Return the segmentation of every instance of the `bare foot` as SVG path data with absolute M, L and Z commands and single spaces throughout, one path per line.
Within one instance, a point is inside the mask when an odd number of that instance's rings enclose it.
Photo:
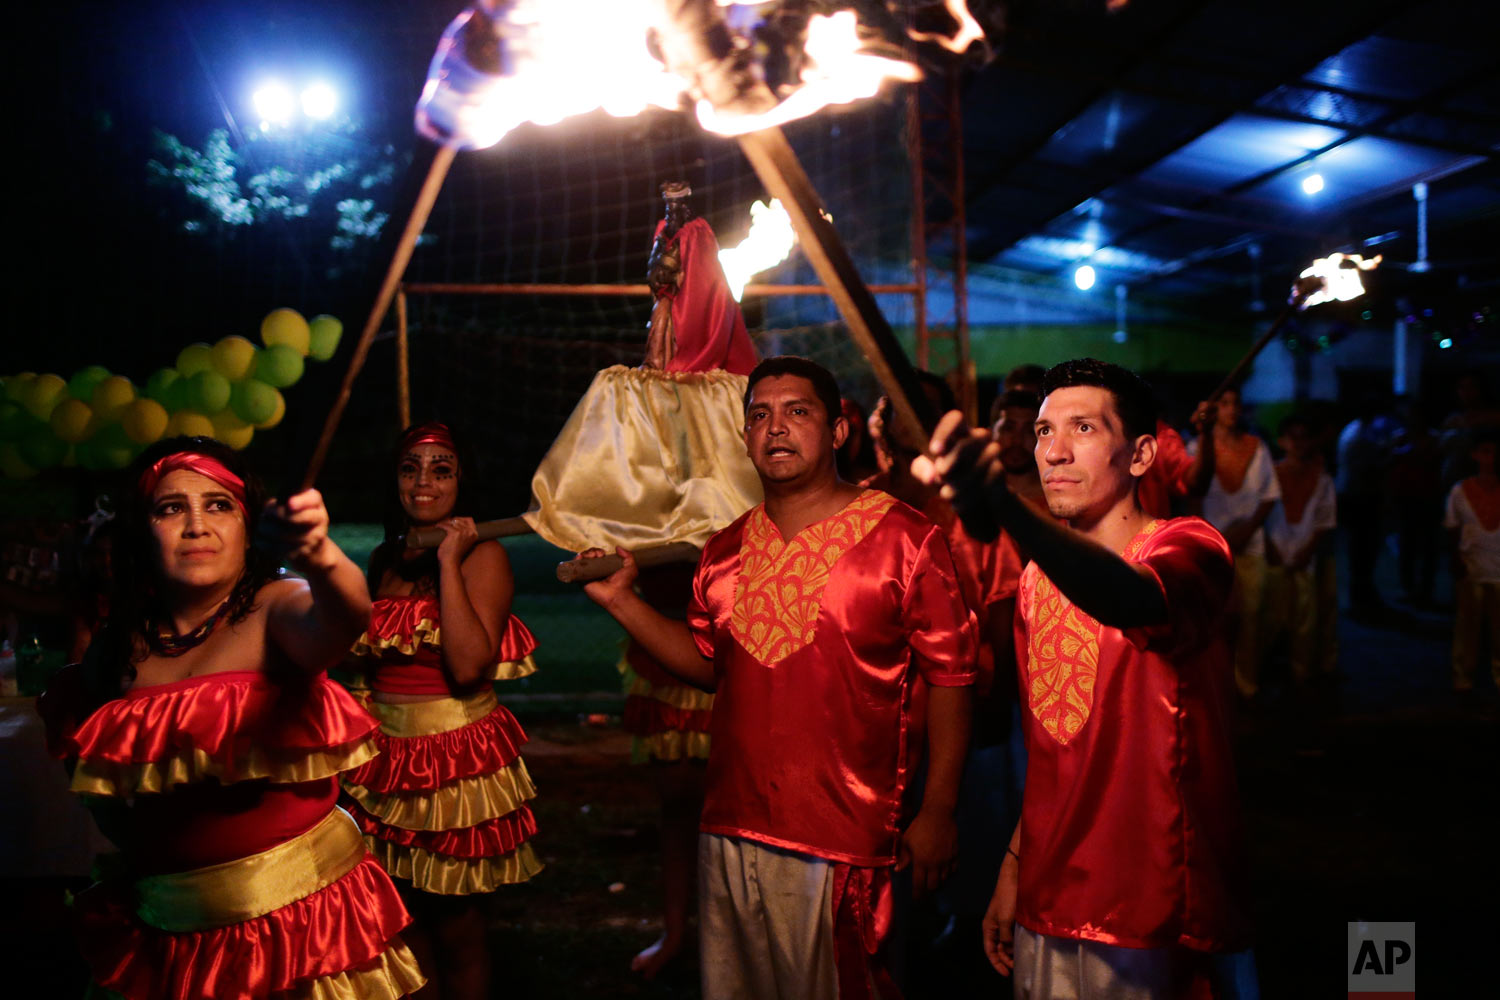
M 647 981 L 652 980 L 665 965 L 678 954 L 682 946 L 681 936 L 663 934 L 657 941 L 640 952 L 631 961 L 631 971 L 640 973 Z

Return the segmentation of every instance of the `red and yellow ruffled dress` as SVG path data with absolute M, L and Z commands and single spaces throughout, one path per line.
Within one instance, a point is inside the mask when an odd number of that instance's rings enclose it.
M 411 920 L 390 878 L 369 854 L 355 822 L 337 805 L 338 775 L 375 757 L 375 722 L 348 694 L 321 674 L 296 688 L 273 684 L 261 672 L 236 670 L 135 689 L 101 706 L 73 730 L 55 734 L 54 749 L 77 760 L 72 788 L 86 795 L 115 797 L 130 801 L 129 875 L 99 883 L 76 900 L 83 950 L 98 984 L 134 1000 L 249 1000 L 259 998 L 322 1000 L 392 1000 L 421 988 L 425 978 L 398 934 Z
M 354 646 L 352 655 L 364 660 L 375 693 L 440 696 L 431 700 L 394 704 L 371 700 L 366 707 L 381 721 L 376 737 L 381 755 L 343 777 L 346 801 L 375 857 L 391 876 L 408 881 L 416 889 L 444 896 L 491 891 L 502 885 L 527 881 L 543 868 L 530 843 L 537 826 L 528 802 L 536 793 L 519 752 L 527 738 L 513 714 L 496 700 L 492 681 L 521 678 L 534 672 L 535 638 L 514 614 L 507 619 L 498 663 L 476 687 L 454 691 L 442 666 L 439 607 L 434 597 L 408 596 L 376 599 L 369 629 Z
M 709 731 L 714 695 L 681 682 L 659 665 L 647 651 L 633 640 L 628 640 L 624 653 L 617 666 L 621 673 L 626 696 L 622 728 L 633 736 L 632 762 L 699 760 L 708 760 L 710 742 Z

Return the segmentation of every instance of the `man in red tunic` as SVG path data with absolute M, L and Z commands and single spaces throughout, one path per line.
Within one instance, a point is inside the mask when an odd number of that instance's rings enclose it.
M 918 890 L 932 889 L 948 873 L 957 848 L 953 812 L 968 734 L 976 625 L 962 598 L 942 530 L 890 495 L 841 482 L 833 455 L 847 434 L 836 385 L 828 371 L 804 359 L 782 357 L 763 361 L 747 380 L 745 444 L 767 499 L 709 540 L 699 565 L 686 624 L 655 613 L 633 590 L 635 566 L 624 549 L 625 569 L 585 588 L 659 663 L 698 687 L 717 690 L 699 853 L 703 985 L 705 997 L 855 998 L 897 995 L 878 955 L 890 918 L 890 871 L 909 864 Z M 912 694 L 918 676 L 927 683 L 928 771 L 923 804 L 908 824 L 901 810 L 911 768 Z
M 997 447 L 984 432 L 964 432 L 959 414 L 945 416 L 933 438 L 933 460 L 919 459 L 915 471 L 932 482 L 940 479 L 972 534 L 989 538 L 1003 527 L 1033 558 L 1019 586 L 1016 643 L 1029 760 L 1021 821 L 1013 835 L 985 924 L 985 950 L 1002 974 L 1015 970 L 1017 997 L 1163 998 L 1255 995 L 1246 916 L 1240 826 L 1228 721 L 1232 671 L 1219 626 L 1233 581 L 1233 565 L 1224 539 L 1200 518 L 1157 519 L 1140 507 L 1136 485 L 1156 457 L 1154 403 L 1145 382 L 1117 366 L 1086 359 L 1057 365 L 1044 379 L 1036 453 L 1050 511 L 1068 526 L 1041 515 L 1007 490 Z

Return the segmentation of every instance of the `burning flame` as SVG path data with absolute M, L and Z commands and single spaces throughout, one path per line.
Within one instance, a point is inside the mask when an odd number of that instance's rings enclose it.
M 769 111 L 761 114 L 722 113 L 706 100 L 699 100 L 696 109 L 698 120 L 705 129 L 724 135 L 737 135 L 775 126 L 807 116 L 829 105 L 846 104 L 875 95 L 887 79 L 913 82 L 922 79 L 921 70 L 909 63 L 861 51 L 856 18 L 852 11 L 840 11 L 830 16 L 815 15 L 810 18 L 805 49 L 807 62 L 801 73 L 802 85 L 785 100 Z
M 1380 254 L 1368 260 L 1357 254 L 1334 253 L 1328 257 L 1315 261 L 1299 275 L 1299 286 L 1317 279 L 1320 283 L 1302 302 L 1301 308 L 1306 308 L 1330 301 L 1349 301 L 1363 295 L 1365 290 L 1360 277 L 1360 272 L 1374 269 L 1383 259 Z
M 944 0 L 944 5 L 950 15 L 959 25 L 958 31 L 951 37 L 945 36 L 935 32 L 919 32 L 915 30 L 907 31 L 912 38 L 919 41 L 934 42 L 955 53 L 963 53 L 976 41 L 982 41 L 984 37 L 983 29 L 968 11 L 965 0 Z
M 873 53 L 860 37 L 856 15 L 848 10 L 809 18 L 799 86 L 778 103 L 758 80 L 756 67 L 740 77 L 760 87 L 765 99 L 759 107 L 717 107 L 703 96 L 702 80 L 692 81 L 667 70 L 647 39 L 670 20 L 669 10 L 703 10 L 684 0 L 478 0 L 451 22 L 438 44 L 416 112 L 417 130 L 434 140 L 467 149 L 491 147 L 524 121 L 545 125 L 600 108 L 613 116 L 628 117 L 651 107 L 678 109 L 687 93 L 697 97 L 698 120 L 706 129 L 727 135 L 742 134 L 804 117 L 830 104 L 842 104 L 873 96 L 886 80 L 914 81 L 922 77 L 916 65 Z M 943 0 L 958 27 L 952 38 L 912 31 L 912 37 L 962 52 L 984 34 L 961 0 Z M 740 56 L 751 51 L 750 39 L 738 35 L 711 5 L 708 16 L 718 19 Z M 672 64 L 685 73 L 714 73 L 717 69 L 679 60 Z
M 773 199 L 769 205 L 758 201 L 750 206 L 751 228 L 743 241 L 733 248 L 724 248 L 719 251 L 718 259 L 733 297 L 738 302 L 751 277 L 776 265 L 787 258 L 797 239 L 789 216 L 778 199 Z

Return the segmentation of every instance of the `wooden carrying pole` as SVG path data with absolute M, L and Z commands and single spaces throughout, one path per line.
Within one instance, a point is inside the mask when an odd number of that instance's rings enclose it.
M 476 532 L 479 540 L 483 541 L 534 533 L 531 526 L 523 517 L 510 517 L 476 523 Z M 441 544 L 446 532 L 440 527 L 417 528 L 407 533 L 405 541 L 408 548 L 434 548 Z
M 937 418 L 904 351 L 825 214 L 819 198 L 781 129 L 771 128 L 739 136 L 739 144 L 769 193 L 780 200 L 790 217 L 802 249 L 840 313 L 854 341 L 866 357 L 892 403 L 896 421 L 910 440 L 925 446 Z
M 588 582 L 606 577 L 622 568 L 624 562 L 618 555 L 611 554 L 591 559 L 576 559 L 558 564 L 557 579 L 563 583 Z M 649 567 L 673 563 L 697 561 L 701 552 L 699 548 L 685 541 L 641 548 L 631 553 L 639 567 Z
M 306 490 L 314 484 L 327 457 L 334 435 L 350 397 L 353 385 L 363 366 L 376 333 L 390 306 L 411 257 L 415 244 L 425 225 L 456 154 L 456 147 L 441 146 L 436 148 L 405 224 L 350 361 L 338 394 L 326 418 L 316 447 L 302 478 L 299 490 Z

